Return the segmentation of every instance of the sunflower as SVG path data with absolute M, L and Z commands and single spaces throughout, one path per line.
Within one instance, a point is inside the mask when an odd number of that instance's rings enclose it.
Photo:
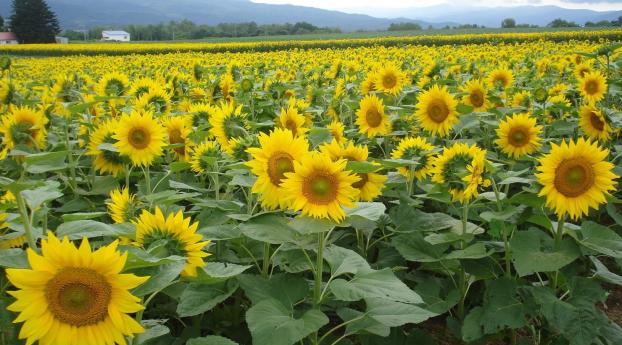
M 284 208 L 288 206 L 281 186 L 286 173 L 294 171 L 294 161 L 299 159 L 308 154 L 309 145 L 304 137 L 294 137 L 291 131 L 284 129 L 276 129 L 268 135 L 264 133 L 260 133 L 258 137 L 260 148 L 250 148 L 247 150 L 251 155 L 253 159 L 246 163 L 246 164 L 257 177 L 257 179 L 252 188 L 252 192 L 260 194 L 259 199 L 264 207 L 268 209 Z
M 281 113 L 277 121 L 277 125 L 281 128 L 287 129 L 291 131 L 294 136 L 304 136 L 309 129 L 305 128 L 306 118 L 298 112 L 298 108 L 296 107 L 295 102 L 291 102 L 287 109 L 282 108 Z
M 589 208 L 596 208 L 606 202 L 606 197 L 610 191 L 615 190 L 615 180 L 619 177 L 612 172 L 614 165 L 606 160 L 609 153 L 608 149 L 600 148 L 597 143 L 588 141 L 580 137 L 577 142 L 571 140 L 567 143 L 564 139 L 560 145 L 552 144 L 550 153 L 540 159 L 536 176 L 539 182 L 543 187 L 538 196 L 546 196 L 546 204 L 549 208 L 553 209 L 561 220 L 567 214 L 574 220 L 588 214 Z
M 529 91 L 523 90 L 513 95 L 512 102 L 512 106 L 517 107 L 523 107 L 528 109 L 531 108 L 532 102 L 532 97 Z
M 149 78 L 141 78 L 133 81 L 127 95 L 130 95 L 137 99 L 141 97 L 142 95 L 147 94 L 154 90 L 162 90 L 161 86 L 153 80 Z
M 8 83 L 2 80 L 0 80 L 0 106 L 4 104 L 6 104 L 10 103 L 12 96 L 13 91 L 13 87 Z M 2 109 L 1 106 L 0 109 Z
M 235 87 L 235 82 L 232 75 L 229 73 L 225 73 L 222 77 L 219 83 L 219 87 L 224 98 L 228 100 L 231 97 Z
M 194 147 L 190 155 L 190 159 L 191 169 L 195 172 L 199 174 L 204 174 L 210 171 L 216 161 L 220 158 L 221 154 L 218 145 L 215 141 L 205 141 Z
M 248 128 L 246 116 L 242 111 L 242 106 L 235 107 L 233 102 L 222 102 L 219 106 L 215 108 L 213 113 L 209 120 L 212 127 L 210 132 L 216 139 L 222 148 L 229 153 L 231 152 L 231 140 L 237 138 L 242 138 L 248 136 Z
M 512 85 L 514 81 L 513 73 L 508 69 L 503 68 L 499 69 L 493 70 L 490 74 L 488 78 L 488 83 L 490 87 L 495 88 L 506 89 Z
M 210 104 L 206 103 L 197 103 L 190 105 L 187 112 L 192 115 L 192 122 L 194 126 L 198 126 L 204 124 L 202 123 L 207 123 L 209 126 L 209 120 L 211 115 L 215 110 Z
M 171 99 L 169 94 L 164 90 L 160 88 L 154 88 L 143 94 L 135 101 L 134 106 L 135 110 L 150 111 L 157 115 L 164 115 L 168 114 L 171 110 Z
M 594 105 L 590 104 L 591 105 L 583 105 L 580 110 L 579 115 L 579 125 L 581 129 L 589 138 L 604 141 L 609 140 L 612 129 L 602 112 Z
M 374 95 L 367 95 L 360 101 L 359 108 L 357 112 L 357 118 L 356 123 L 359 128 L 359 132 L 364 134 L 370 137 L 374 137 L 378 135 L 385 135 L 391 133 L 391 123 L 389 118 L 385 113 L 383 101 Z
M 347 161 L 342 159 L 333 163 L 328 155 L 314 152 L 294 161 L 294 172 L 285 173 L 285 178 L 281 184 L 283 191 L 282 195 L 290 205 L 293 210 L 301 210 L 302 216 L 311 216 L 315 218 L 330 218 L 339 222 L 345 218 L 343 207 L 354 207 L 354 200 L 358 197 L 359 191 L 352 185 L 360 181 L 359 177 L 345 170 Z
M 19 233 L 14 233 L 10 234 L 15 236 L 11 238 L 6 238 L 2 240 L 0 240 L 0 249 L 22 248 L 27 242 L 27 239 L 25 235 L 19 235 Z M 6 227 L 6 223 L 2 224 Z M 3 215 L 6 217 L 6 214 Z
M 115 189 L 109 193 L 110 200 L 107 204 L 108 212 L 115 223 L 126 223 L 131 221 L 136 215 L 138 208 L 138 204 L 135 195 L 130 193 L 128 188 L 126 187 L 122 189 Z
M 166 129 L 168 136 L 170 145 L 176 145 L 172 149 L 179 159 L 185 161 L 189 160 L 189 154 L 192 143 L 189 137 L 192 131 L 192 118 L 189 116 L 172 116 L 164 120 L 163 123 Z
M 376 91 L 375 87 L 375 83 L 377 79 L 377 77 L 376 73 L 370 72 L 361 83 L 361 94 L 364 96 L 374 91 Z
M 334 139 L 330 144 L 323 144 L 321 147 L 321 152 L 328 155 L 334 161 L 345 159 L 350 162 L 366 162 L 368 159 L 368 147 L 355 145 L 351 142 L 340 143 Z M 351 185 L 359 190 L 359 195 L 357 200 L 367 201 L 371 201 L 381 194 L 382 190 L 387 179 L 387 176 L 372 172 L 367 173 L 356 173 L 360 180 Z
M 480 186 L 488 186 L 491 182 L 484 177 L 486 167 L 485 150 L 481 149 L 475 145 L 470 145 L 463 143 L 456 143 L 449 147 L 445 147 L 442 153 L 435 158 L 433 163 L 434 167 L 432 171 L 432 181 L 444 186 L 448 189 L 453 201 L 465 203 L 478 195 Z
M 416 117 L 423 128 L 434 135 L 447 136 L 452 128 L 458 121 L 456 106 L 456 101 L 453 96 L 449 93 L 446 86 L 441 87 L 434 85 L 428 90 L 421 94 L 417 106 Z
M 156 158 L 162 155 L 166 134 L 164 129 L 158 120 L 154 119 L 152 112 L 131 112 L 133 113 L 123 115 L 118 124 L 118 128 L 116 134 L 112 137 L 118 141 L 114 144 L 120 154 L 128 156 L 134 165 L 139 166 L 150 166 Z
M 579 81 L 579 79 L 583 79 L 588 73 L 592 72 L 593 68 L 593 66 L 589 63 L 581 63 L 577 65 L 576 64 L 574 71 L 575 76 Z
M 462 97 L 462 102 L 473 107 L 473 111 L 479 112 L 487 110 L 489 106 L 489 102 L 487 98 L 486 90 L 483 83 L 479 80 L 473 79 L 466 83 L 462 90 L 467 94 Z
M 116 120 L 112 119 L 101 123 L 97 126 L 90 136 L 90 140 L 88 146 L 86 154 L 95 157 L 93 163 L 95 170 L 101 173 L 109 173 L 115 176 L 117 176 L 124 171 L 124 159 L 116 150 L 112 150 L 116 141 L 114 135 L 118 127 L 118 124 Z
M 340 143 L 343 143 L 345 139 L 344 136 L 344 132 L 345 128 L 344 124 L 339 121 L 340 120 L 335 120 L 326 126 L 329 130 L 333 139 Z
M 169 255 L 174 255 L 181 256 L 186 258 L 186 263 L 181 276 L 188 276 L 192 277 L 197 275 L 196 269 L 205 266 L 203 258 L 210 255 L 202 250 L 211 242 L 209 241 L 202 241 L 202 236 L 196 232 L 199 224 L 197 221 L 191 224 L 191 217 L 184 218 L 182 210 L 165 217 L 159 207 L 156 207 L 154 214 L 144 210 L 137 220 L 133 221 L 136 226 L 136 237 L 135 244 L 146 249 L 155 244 L 161 245 L 165 242 L 163 250 Z
M 594 103 L 599 101 L 603 99 L 605 94 L 607 91 L 607 83 L 606 78 L 598 71 L 590 72 L 585 74 L 583 78 L 579 80 L 579 89 L 581 94 L 588 103 Z
M 526 113 L 521 114 L 516 114 L 507 118 L 500 122 L 499 126 L 496 131 L 498 139 L 495 142 L 505 154 L 516 159 L 535 152 L 539 149 L 541 145 L 539 137 L 542 131 L 542 126 L 537 125 L 536 119 Z
M 405 75 L 398 67 L 391 63 L 389 63 L 382 68 L 377 71 L 376 75 L 376 79 L 374 84 L 374 88 L 379 91 L 389 94 L 393 95 L 397 95 L 403 88 L 405 83 L 406 77 Z
M 432 164 L 434 155 L 433 151 L 435 147 L 422 137 L 408 137 L 402 139 L 392 153 L 391 157 L 395 159 L 416 160 L 416 163 L 409 167 L 402 167 L 398 168 L 399 173 L 410 180 L 414 178 L 420 181 L 426 178 L 431 173 L 433 166 Z
M 14 107 L 8 114 L 3 117 L 0 129 L 0 133 L 3 139 L 2 143 L 4 147 L 2 156 L 4 157 L 7 153 L 18 145 L 23 145 L 32 148 L 43 149 L 46 143 L 47 133 L 46 126 L 49 121 L 44 113 L 28 107 Z
M 126 95 L 129 88 L 129 80 L 127 76 L 123 74 L 119 73 L 110 73 L 103 76 L 98 83 L 96 87 L 96 91 L 98 95 L 103 96 L 117 97 Z
M 149 277 L 138 277 L 133 274 L 121 274 L 127 260 L 127 253 L 122 254 L 117 250 L 118 240 L 93 252 L 87 239 L 83 239 L 78 249 L 66 236 L 61 242 L 49 231 L 47 240 L 41 242 L 41 256 L 29 248 L 27 252 L 31 269 L 6 269 L 7 278 L 19 290 L 7 292 L 17 300 L 6 309 L 20 314 L 14 322 L 24 322 L 18 337 L 28 343 L 77 345 L 86 344 L 126 344 L 125 337 L 144 332 L 143 326 L 127 314 L 137 312 L 143 309 L 139 298 L 132 295 L 129 291 L 145 282 Z

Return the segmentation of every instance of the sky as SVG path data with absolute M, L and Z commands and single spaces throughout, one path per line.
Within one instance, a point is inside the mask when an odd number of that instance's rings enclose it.
M 593 1 L 585 0 L 455 0 L 451 1 L 441 0 L 384 0 L 380 1 L 376 0 L 251 0 L 257 2 L 275 4 L 290 4 L 338 10 L 349 12 L 364 8 L 398 8 L 421 7 L 437 5 L 445 3 L 465 5 L 482 6 L 503 6 L 524 5 L 528 4 L 537 5 L 554 5 L 567 8 L 575 8 L 590 9 L 599 11 L 622 10 L 622 0 L 597 0 Z

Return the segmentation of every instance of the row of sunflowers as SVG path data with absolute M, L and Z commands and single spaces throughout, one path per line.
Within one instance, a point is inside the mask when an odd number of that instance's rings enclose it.
M 622 281 L 622 218 L 617 180 L 622 172 L 620 133 L 622 122 L 622 47 L 608 38 L 569 40 L 592 32 L 542 33 L 537 40 L 508 43 L 494 42 L 459 45 L 374 45 L 344 48 L 209 53 L 185 52 L 157 55 L 87 56 L 0 58 L 0 172 L 0 268 L 0 338 L 3 344 L 188 344 L 192 345 L 271 344 L 532 344 L 613 345 L 622 342 L 619 307 Z

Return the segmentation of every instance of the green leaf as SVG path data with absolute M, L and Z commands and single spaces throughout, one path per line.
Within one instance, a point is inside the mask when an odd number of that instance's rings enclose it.
M 186 343 L 186 345 L 237 345 L 239 344 L 235 342 L 227 338 L 226 338 L 219 336 L 205 336 L 207 337 L 189 339 Z
M 239 265 L 231 263 L 212 262 L 208 262 L 203 268 L 198 270 L 198 273 L 196 277 L 191 278 L 193 281 L 197 281 L 206 284 L 214 284 L 218 283 L 223 282 L 239 275 L 253 266 L 247 265 Z
M 359 217 L 375 222 L 379 220 L 385 213 L 386 207 L 383 203 L 377 202 L 358 202 L 356 208 L 348 209 L 345 210 L 348 217 L 350 218 L 355 217 Z
M 580 251 L 572 239 L 566 238 L 561 242 L 559 250 L 554 250 L 555 246 L 554 241 L 548 235 L 541 231 L 536 229 L 531 229 L 527 231 L 520 231 L 516 232 L 510 242 L 515 269 L 521 277 L 537 272 L 551 272 L 556 271 L 571 263 L 581 255 Z
M 447 254 L 444 258 L 445 260 L 458 259 L 480 259 L 491 255 L 494 251 L 487 252 L 486 248 L 484 244 L 480 242 L 478 242 L 464 249 L 460 250 L 455 250 Z
M 64 223 L 65 222 L 75 221 L 82 220 L 88 220 L 105 216 L 109 213 L 105 212 L 83 212 L 81 213 L 63 214 L 61 217 Z
M 370 267 L 366 260 L 357 253 L 349 249 L 348 249 L 334 245 L 332 245 L 325 248 L 324 253 L 324 258 L 329 264 L 331 268 L 331 275 L 334 277 L 344 274 L 355 274 L 360 270 L 369 270 Z
M 25 251 L 16 247 L 15 249 L 0 249 L 0 266 L 7 268 L 29 268 L 30 266 L 28 262 L 27 256 Z
M 364 331 L 384 337 L 388 336 L 390 333 L 390 328 L 380 323 L 372 318 L 367 314 L 350 308 L 342 308 L 336 311 L 337 313 L 342 320 L 347 323 L 345 332 L 351 334 L 360 333 L 358 332 Z
M 305 217 L 301 216 L 293 219 L 287 225 L 297 232 L 301 234 L 310 234 L 326 232 L 332 230 L 337 224 L 329 219 L 318 219 L 310 217 Z
M 346 169 L 355 173 L 359 173 L 363 174 L 366 173 L 370 173 L 378 171 L 381 167 L 381 166 L 375 164 L 370 162 L 362 161 L 349 161 L 347 164 Z
M 170 330 L 164 325 L 163 325 L 161 320 L 145 320 L 141 322 L 141 323 L 146 330 L 142 333 L 138 334 L 136 340 L 137 344 L 145 345 L 148 344 L 157 344 L 154 340 L 163 336 L 170 333 Z
M 43 186 L 35 189 L 29 190 L 25 190 L 21 191 L 21 195 L 22 195 L 26 203 L 31 210 L 35 210 L 37 209 L 46 202 L 60 198 L 64 194 L 59 191 L 58 187 L 61 185 L 55 181 L 49 181 Z
M 171 263 L 147 269 L 143 269 L 137 272 L 137 275 L 142 276 L 150 276 L 150 278 L 143 284 L 133 290 L 133 294 L 140 296 L 144 296 L 154 292 L 162 290 L 172 284 L 175 279 L 179 276 L 186 264 L 185 259 Z
M 239 226 L 243 234 L 248 237 L 259 241 L 273 244 L 294 243 L 301 239 L 302 235 L 289 226 L 287 218 L 273 214 L 268 214 L 250 219 L 249 221 Z
M 588 248 L 597 252 L 616 258 L 622 258 L 622 237 L 612 230 L 606 227 L 590 221 L 587 221 L 582 224 L 580 231 L 583 238 L 579 243 Z
M 392 208 L 390 212 L 390 216 L 396 226 L 396 232 L 415 232 L 419 231 L 424 232 L 433 232 L 450 228 L 456 223 L 456 219 L 444 213 L 425 213 L 421 211 L 404 204 L 402 204 L 397 207 Z
M 442 261 L 444 257 L 444 252 L 450 247 L 445 244 L 434 245 L 425 241 L 422 234 L 418 233 L 411 233 L 409 234 L 405 234 L 399 235 L 393 238 L 392 243 L 395 248 L 406 260 L 418 262 L 435 262 Z
M 35 174 L 61 170 L 67 168 L 67 163 L 65 162 L 67 155 L 67 151 L 62 151 L 58 152 L 50 152 L 31 154 L 26 156 L 24 164 L 25 170 L 30 173 Z
M 392 301 L 381 298 L 366 298 L 365 300 L 367 307 L 366 313 L 373 319 L 386 326 L 391 327 L 399 327 L 408 324 L 416 324 L 421 323 L 431 318 L 439 315 L 416 305 Z
M 332 282 L 330 286 L 331 291 L 338 300 L 347 301 L 357 301 L 363 299 L 377 298 L 397 302 L 416 304 L 423 303 L 423 301 L 419 295 L 413 291 L 399 279 L 398 279 L 390 269 L 384 269 L 382 270 L 361 270 L 350 280 L 337 279 Z
M 128 256 L 124 270 L 132 270 L 141 268 L 154 267 L 181 261 L 185 261 L 185 258 L 180 256 L 171 256 L 162 258 L 154 256 L 147 252 L 141 248 L 128 247 L 126 250 L 128 252 Z
M 595 267 L 595 272 L 594 276 L 599 279 L 603 281 L 608 283 L 622 286 L 622 277 L 612 272 L 599 260 L 595 256 L 590 256 L 590 258 L 593 263 Z
M 309 284 L 305 279 L 299 276 L 287 274 L 280 274 L 274 275 L 269 279 L 256 275 L 243 274 L 237 277 L 237 278 L 247 297 L 255 304 L 267 299 L 274 299 L 279 301 L 283 305 L 292 307 L 309 294 Z
M 101 236 L 110 237 L 117 237 L 126 234 L 126 228 L 122 225 L 111 225 L 91 220 L 78 220 L 64 223 L 58 226 L 56 233 L 59 237 L 68 236 L 70 239 L 75 240 L 84 238 L 103 237 Z
M 194 316 L 205 312 L 211 309 L 231 296 L 237 289 L 239 285 L 237 281 L 231 280 L 224 283 L 215 285 L 208 285 L 197 283 L 190 283 L 182 293 L 177 308 L 177 312 L 180 317 Z
M 268 299 L 258 303 L 249 309 L 246 314 L 246 320 L 253 339 L 253 344 L 288 345 L 292 345 L 305 338 L 310 334 L 316 331 L 329 322 L 328 318 L 320 311 L 316 309 L 309 310 L 296 319 L 292 315 L 292 310 L 282 305 L 278 300 L 272 299 Z

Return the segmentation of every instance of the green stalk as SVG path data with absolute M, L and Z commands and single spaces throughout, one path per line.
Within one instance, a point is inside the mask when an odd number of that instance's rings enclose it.
M 69 137 L 69 124 L 66 119 L 65 126 L 65 142 L 68 153 L 68 157 L 70 174 L 70 185 L 75 197 L 78 197 L 77 191 L 76 172 L 75 168 L 75 164 L 73 154 L 73 149 Z
M 318 245 L 316 265 L 315 274 L 314 293 L 313 304 L 314 309 L 320 310 L 321 307 L 322 295 L 321 287 L 323 274 L 323 256 L 326 238 L 323 233 L 318 233 Z M 316 345 L 320 344 L 319 343 L 318 338 L 318 332 L 314 332 L 312 336 L 312 343 Z
M 264 245 L 263 261 L 262 274 L 263 277 L 268 278 L 269 271 L 271 262 L 270 257 L 270 243 L 265 242 Z
M 36 243 L 33 237 L 32 232 L 32 228 L 30 219 L 26 205 L 24 200 L 22 196 L 21 197 L 21 192 L 16 192 L 18 193 L 14 193 L 23 225 L 28 244 L 31 249 L 36 250 Z
M 503 223 L 502 229 L 502 233 L 504 244 L 504 254 L 506 277 L 511 277 L 511 261 L 509 243 L 508 237 L 506 231 L 505 223 Z M 498 211 L 501 212 L 502 211 L 502 207 L 500 198 L 500 194 L 498 188 L 494 179 L 492 179 L 492 184 L 493 190 L 495 194 L 496 202 Z
M 465 306 L 467 290 L 467 277 L 464 268 L 460 265 L 459 289 L 461 298 L 459 303 L 457 312 L 459 319 L 463 320 L 465 316 Z M 462 231 L 461 235 L 463 236 L 467 233 L 468 219 L 468 203 L 463 204 L 462 220 Z M 464 242 L 462 239 L 460 242 L 460 248 L 464 250 Z
M 150 170 L 148 165 L 143 169 L 144 177 L 145 177 L 146 193 L 147 196 L 151 195 L 152 191 L 151 189 L 151 185 Z
M 561 218 L 558 221 L 557 227 L 555 235 L 555 250 L 558 251 L 560 249 L 563 237 L 563 232 L 565 221 L 565 216 Z M 554 292 L 557 290 L 559 282 L 559 270 L 555 272 L 552 288 L 553 287 Z

